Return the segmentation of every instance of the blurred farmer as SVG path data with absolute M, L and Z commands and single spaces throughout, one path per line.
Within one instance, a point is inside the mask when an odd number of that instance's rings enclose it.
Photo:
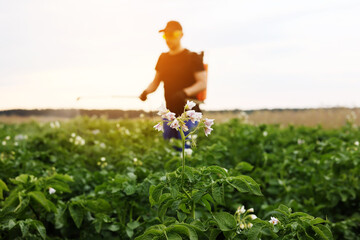
M 203 56 L 184 48 L 181 44 L 181 40 L 183 36 L 182 26 L 176 21 L 169 21 L 164 29 L 160 30 L 159 32 L 163 33 L 163 36 L 170 51 L 161 54 L 158 60 L 155 68 L 156 72 L 154 79 L 142 93 L 139 98 L 143 101 L 147 100 L 147 95 L 155 91 L 162 80 L 164 84 L 164 91 L 167 108 L 178 116 L 183 112 L 187 100 L 196 99 L 196 95 L 200 92 L 206 89 L 206 73 L 203 62 Z M 164 124 L 164 138 L 167 139 L 174 137 L 180 139 L 180 133 L 177 131 Z M 187 121 L 187 125 L 189 129 L 196 127 L 191 121 Z M 192 110 L 194 110 L 199 113 L 200 109 L 198 105 Z

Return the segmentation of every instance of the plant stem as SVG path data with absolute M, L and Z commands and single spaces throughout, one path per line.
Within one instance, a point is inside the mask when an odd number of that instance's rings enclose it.
M 185 166 L 185 137 L 182 129 L 181 127 L 180 132 L 182 139 L 182 168 L 181 185 L 183 189 L 184 186 L 184 182 Z
M 180 133 L 182 138 L 182 166 L 181 183 L 181 188 L 189 199 L 190 200 L 191 200 L 191 196 L 188 194 L 184 188 L 184 182 L 185 166 L 185 140 L 186 138 L 184 134 L 182 129 L 180 129 Z
M 190 200 L 192 200 L 190 195 L 188 194 L 184 188 L 184 183 L 185 165 L 185 143 L 186 137 L 183 131 L 183 129 L 180 129 L 180 133 L 182 138 L 182 172 L 181 187 L 184 192 L 189 199 Z M 195 218 L 195 203 L 196 202 L 192 201 L 191 216 L 194 220 Z M 190 135 L 189 133 L 187 136 Z
M 195 201 L 192 202 L 192 206 L 191 213 L 192 213 L 192 217 L 195 221 Z

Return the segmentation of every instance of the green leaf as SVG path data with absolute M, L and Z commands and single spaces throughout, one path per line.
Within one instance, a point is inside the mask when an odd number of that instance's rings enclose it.
M 42 239 L 46 239 L 46 230 L 42 222 L 35 220 L 34 221 L 33 219 L 32 224 L 34 227 L 38 232 L 42 238 Z
M 164 221 L 164 218 L 168 208 L 170 207 L 175 200 L 174 199 L 170 199 L 165 202 L 167 203 L 165 203 L 159 208 L 158 215 L 161 220 Z
M 91 212 L 98 213 L 107 213 L 111 211 L 112 209 L 111 205 L 104 199 L 99 198 L 95 200 L 86 200 L 85 203 L 86 208 L 88 208 Z
M 47 204 L 52 212 L 56 213 L 57 209 L 56 205 L 52 202 L 49 200 L 47 200 Z
M 49 187 L 53 188 L 57 191 L 63 192 L 67 192 L 70 193 L 71 191 L 71 190 L 68 185 L 67 183 L 62 182 L 55 180 L 51 180 L 46 183 L 46 188 L 48 189 Z
M 333 237 L 331 232 L 329 228 L 323 225 L 319 225 L 315 226 L 311 226 L 312 228 L 321 239 L 326 240 L 333 240 Z
M 221 230 L 217 229 L 212 229 L 210 235 L 209 240 L 216 240 L 218 235 L 221 233 Z
M 133 172 L 129 172 L 127 175 L 130 179 L 135 181 L 137 178 L 137 177 Z
M 204 173 L 210 172 L 210 173 L 222 175 L 220 176 L 224 177 L 228 177 L 229 175 L 227 171 L 223 168 L 218 166 L 211 166 L 207 167 L 204 171 Z
M 79 227 L 80 229 L 84 216 L 84 209 L 80 206 L 77 204 L 70 204 L 69 209 L 70 214 L 74 222 L 78 229 Z
M 132 237 L 134 233 L 135 232 L 131 229 L 127 227 L 126 228 L 125 230 L 127 235 L 129 238 L 133 238 Z
M 245 175 L 242 175 L 234 177 L 229 177 L 226 179 L 228 183 L 240 192 L 247 192 L 251 193 L 255 195 L 262 196 L 262 194 L 259 185 L 250 177 Z
M 202 199 L 208 200 L 207 201 L 212 203 L 215 204 L 215 202 L 211 195 L 209 194 L 207 194 L 203 196 Z
M 197 240 L 198 238 L 198 236 L 195 230 L 191 227 L 187 225 L 180 223 L 179 224 L 175 224 L 170 226 L 167 228 L 166 227 L 166 232 L 173 233 L 175 232 L 176 233 L 187 236 L 190 240 Z
M 170 240 L 182 240 L 182 238 L 179 234 L 175 233 L 171 233 L 167 234 L 167 239 Z
M 249 240 L 256 240 L 261 239 L 265 236 L 271 236 L 273 240 L 274 239 L 278 239 L 278 235 L 273 232 L 275 231 L 271 228 L 270 227 L 268 222 L 257 219 L 258 220 L 253 221 L 254 225 L 254 226 L 247 231 L 244 232 L 244 234 L 247 238 Z
M 255 167 L 254 166 L 247 162 L 241 162 L 237 164 L 235 168 L 237 170 L 243 171 L 246 172 L 253 171 L 251 170 Z
M 67 206 L 64 202 L 60 201 L 58 201 L 57 205 L 57 209 L 55 213 L 55 228 L 58 229 L 63 228 L 65 226 L 67 219 L 65 215 L 64 215 L 66 211 L 67 207 Z
M 262 233 L 261 235 L 261 231 L 263 227 L 262 225 L 254 225 L 253 227 L 246 232 L 247 239 L 250 240 L 256 240 L 261 239 Z
M 9 219 L 9 221 L 1 226 L 4 228 L 8 228 L 10 231 L 15 225 L 16 227 L 16 224 L 15 219 Z
M 306 213 L 300 212 L 296 212 L 294 213 L 293 213 L 289 215 L 291 218 L 298 217 L 306 217 L 310 216 Z M 288 213 L 287 209 L 285 212 Z
M 179 194 L 179 190 L 178 186 L 174 185 L 176 186 L 172 186 L 170 189 L 170 191 L 172 198 L 176 198 Z
M 118 224 L 113 224 L 109 226 L 108 227 L 107 229 L 114 232 L 119 231 L 120 227 Z
M 153 188 L 150 188 L 150 196 L 155 202 L 156 203 L 158 202 L 162 193 L 164 186 L 163 184 L 159 184 Z
M 209 212 L 211 212 L 211 204 L 204 198 L 201 199 L 204 205 Z
M 278 208 L 273 211 L 283 214 L 285 216 L 289 217 L 292 211 L 292 209 L 287 207 L 286 205 L 280 204 Z M 299 212 L 294 215 L 295 216 L 302 216 L 306 217 L 310 216 L 310 215 L 303 213 Z
M 314 238 L 313 238 L 306 233 L 306 231 L 302 230 L 304 231 L 301 231 L 297 232 L 297 236 L 299 240 L 314 240 Z
M 100 233 L 100 232 L 102 228 L 103 220 L 101 219 L 96 219 L 94 222 L 96 232 L 99 233 Z
M 196 203 L 197 203 L 201 200 L 202 196 L 206 194 L 206 190 L 204 189 L 199 190 L 195 189 L 193 189 L 192 194 L 192 200 Z
M 29 231 L 29 229 L 30 225 L 25 221 L 19 221 L 18 224 L 22 233 L 22 237 L 26 237 L 28 235 Z
M 18 192 L 18 197 L 19 203 L 15 209 L 13 210 L 15 213 L 19 213 L 21 212 L 29 205 L 30 201 L 30 197 L 21 192 Z
M 132 185 L 127 185 L 129 186 L 126 186 L 124 190 L 125 194 L 129 196 L 130 195 L 134 194 L 136 192 L 136 188 Z
M 51 209 L 49 203 L 48 205 L 48 201 L 43 193 L 39 191 L 34 191 L 32 192 L 31 192 L 28 193 L 28 196 L 32 197 L 30 198 L 37 202 L 47 210 L 45 211 L 50 211 Z
M 193 182 L 195 180 L 194 173 L 194 169 L 190 167 L 186 166 L 185 167 L 185 172 L 184 172 L 186 177 L 188 178 L 189 182 Z
M 151 240 L 155 238 L 156 236 L 160 236 L 163 235 L 164 231 L 162 229 L 158 229 L 158 228 L 162 228 L 163 225 L 155 225 L 155 226 L 148 228 L 143 235 L 136 237 L 135 240 Z
M 69 175 L 65 174 L 55 174 L 50 178 L 53 178 L 61 181 L 70 182 L 74 182 L 73 178 Z
M 179 222 L 183 222 L 186 218 L 188 216 L 184 213 L 180 211 L 177 211 L 177 215 Z
M 211 187 L 212 189 L 212 194 L 213 198 L 217 203 L 222 205 L 225 206 L 224 191 L 224 186 L 223 184 L 219 185 L 219 183 L 215 182 L 214 182 Z
M 133 230 L 140 226 L 140 223 L 137 221 L 132 221 L 134 222 L 130 222 L 127 224 L 127 228 L 128 227 Z
M 19 200 L 19 196 L 21 193 L 22 192 L 12 191 L 11 191 L 9 196 L 6 198 L 2 207 L 2 211 L 5 212 L 9 212 L 14 211 L 17 205 L 18 207 Z
M 219 227 L 222 231 L 230 231 L 235 229 L 236 227 L 236 221 L 233 215 L 230 214 L 226 212 L 219 212 L 213 214 L 214 218 L 216 221 Z
M 6 190 L 4 191 L 9 191 L 9 190 L 6 184 L 5 185 L 5 181 L 4 183 L 0 178 L 0 199 L 3 199 L 3 191 Z
M 24 184 L 28 182 L 29 180 L 34 178 L 32 175 L 30 179 L 30 175 L 24 174 L 22 174 L 18 176 L 14 179 L 11 179 L 9 180 L 15 184 Z
M 318 217 L 310 221 L 310 224 L 313 225 L 319 224 L 322 223 L 326 223 L 327 221 L 321 218 Z

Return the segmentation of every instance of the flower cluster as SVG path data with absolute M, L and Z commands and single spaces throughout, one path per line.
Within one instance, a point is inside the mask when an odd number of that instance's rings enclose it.
M 248 214 L 254 212 L 254 209 L 252 208 L 246 210 L 244 206 L 239 206 L 236 212 L 235 211 L 235 215 L 237 223 L 237 232 L 239 235 L 241 231 L 245 229 L 249 229 L 254 225 L 250 222 L 253 220 L 257 218 L 258 217 L 254 214 Z
M 142 161 L 138 160 L 135 156 L 135 158 L 133 158 L 133 162 L 135 166 L 142 166 L 143 165 Z
M 214 119 L 203 118 L 202 113 L 196 111 L 191 109 L 197 105 L 192 101 L 187 101 L 186 105 L 185 106 L 183 114 L 181 116 L 176 118 L 176 114 L 167 109 L 163 104 L 159 109 L 158 115 L 162 117 L 167 123 L 167 125 L 174 129 L 178 131 L 182 130 L 184 132 L 188 132 L 189 130 L 188 125 L 187 127 L 186 122 L 190 121 L 193 123 L 199 122 L 198 126 L 201 127 L 200 126 L 204 127 L 204 131 L 206 136 L 210 134 L 213 129 L 211 127 L 214 123 Z M 164 123 L 160 122 L 154 126 L 155 129 L 159 131 L 164 131 L 163 124 Z
M 116 125 L 119 126 L 118 129 L 119 132 L 125 135 L 130 136 L 131 133 L 130 132 L 126 127 L 121 127 L 120 125 Z
M 56 129 L 60 128 L 60 124 L 59 121 L 54 121 L 56 122 L 50 122 L 50 126 L 52 129 Z
M 106 167 L 108 165 L 106 161 L 106 158 L 105 157 L 101 157 L 99 162 L 97 162 L 97 165 L 103 168 L 104 167 Z
M 276 218 L 274 217 L 270 217 L 272 218 L 268 221 L 272 224 L 275 225 L 279 223 L 279 220 Z
M 299 138 L 297 141 L 298 145 L 304 144 L 305 142 L 305 140 Z
M 97 141 L 97 140 L 94 141 L 95 145 L 96 145 L 103 149 L 107 148 L 106 147 L 106 144 L 102 142 Z
M 27 135 L 19 134 L 17 135 L 16 135 L 14 139 L 17 141 L 21 141 L 29 139 L 28 138 L 28 136 Z
M 186 156 L 190 157 L 192 155 L 193 151 L 191 148 L 185 148 L 184 151 Z M 182 151 L 180 154 L 180 157 L 184 157 L 182 155 Z
M 91 131 L 93 135 L 96 135 L 100 133 L 100 130 L 99 129 L 95 129 Z
M 81 137 L 77 135 L 74 133 L 72 133 L 70 138 L 69 141 L 74 144 L 77 145 L 85 145 L 85 140 Z
M 5 146 L 7 145 L 7 141 L 8 141 L 12 138 L 10 136 L 6 136 L 4 140 L 2 141 L 2 145 Z

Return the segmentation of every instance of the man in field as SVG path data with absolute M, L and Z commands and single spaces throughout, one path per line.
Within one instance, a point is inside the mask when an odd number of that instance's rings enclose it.
M 162 80 L 164 84 L 164 91 L 167 108 L 178 116 L 184 111 L 184 107 L 187 99 L 196 99 L 196 95 L 203 90 L 206 89 L 206 72 L 204 68 L 202 55 L 190 51 L 181 45 L 181 40 L 183 36 L 182 26 L 176 21 L 169 21 L 164 29 L 158 31 L 164 34 L 163 36 L 170 51 L 161 54 L 158 60 L 155 68 L 156 72 L 154 79 L 142 93 L 139 98 L 143 101 L 147 100 L 147 95 L 155 91 Z M 164 124 L 164 139 L 175 138 L 181 139 L 179 131 L 177 131 Z M 187 121 L 187 125 L 189 129 L 196 127 L 191 121 Z M 200 109 L 198 105 L 192 110 L 194 110 L 199 113 Z

